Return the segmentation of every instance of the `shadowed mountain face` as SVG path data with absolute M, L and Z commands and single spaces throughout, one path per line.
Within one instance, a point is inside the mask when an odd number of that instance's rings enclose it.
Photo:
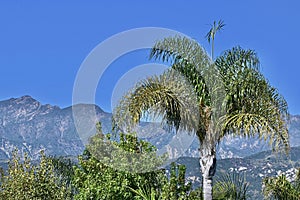
M 56 106 L 48 105 L 42 105 L 41 103 L 29 96 L 24 96 L 19 98 L 13 98 L 0 102 L 0 160 L 7 160 L 10 156 L 10 152 L 16 147 L 24 152 L 28 152 L 33 159 L 37 158 L 38 153 L 41 149 L 45 149 L 46 153 L 50 155 L 76 155 L 81 154 L 84 148 L 82 141 L 77 132 L 74 123 L 72 112 L 72 106 L 62 109 Z M 219 144 L 218 157 L 223 158 L 243 157 L 270 149 L 266 143 L 255 138 L 243 138 L 228 136 Z M 157 127 L 155 123 L 141 123 L 138 129 L 139 135 L 141 138 L 149 141 L 160 149 L 169 143 L 174 134 L 168 133 L 162 129 Z M 111 131 L 111 114 L 103 111 L 98 106 L 85 104 L 74 105 L 79 110 L 87 115 L 91 107 L 96 109 L 96 119 L 91 119 L 93 123 L 101 120 L 104 134 Z M 291 146 L 300 146 L 300 116 L 292 116 L 290 126 L 289 124 L 291 142 Z M 198 157 L 198 150 L 199 144 L 196 138 L 190 147 L 183 156 Z M 91 128 L 87 134 L 91 135 L 96 130 Z M 175 152 L 170 152 L 173 156 Z

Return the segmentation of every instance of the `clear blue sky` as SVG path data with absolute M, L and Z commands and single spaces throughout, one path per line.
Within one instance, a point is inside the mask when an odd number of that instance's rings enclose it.
M 196 0 L 184 1 L 174 0 L 170 1 L 154 0 L 149 1 L 133 0 L 82 1 L 66 0 L 62 1 L 56 0 L 30 1 L 20 0 L 1 0 L 0 5 L 0 100 L 25 95 L 30 95 L 43 103 L 48 103 L 62 107 L 71 105 L 73 84 L 78 70 L 82 62 L 91 50 L 98 44 L 109 37 L 119 32 L 134 28 L 150 26 L 164 27 L 180 31 L 196 39 L 209 51 L 209 46 L 204 37 L 209 28 L 209 24 L 216 20 L 223 19 L 226 24 L 225 30 L 218 35 L 216 41 L 216 55 L 225 50 L 237 45 L 256 50 L 261 60 L 263 73 L 288 101 L 291 114 L 300 114 L 300 65 L 298 61 L 300 42 L 300 0 L 253 0 L 249 1 L 233 0 L 200 1 Z M 129 55 L 121 58 L 113 64 L 102 81 L 102 85 L 97 91 L 97 103 L 108 112 L 110 107 L 111 90 L 118 79 L 133 66 L 147 62 L 146 52 L 138 52 L 134 55 Z

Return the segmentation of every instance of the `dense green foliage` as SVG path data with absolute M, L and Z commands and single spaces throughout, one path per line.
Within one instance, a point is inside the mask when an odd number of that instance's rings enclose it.
M 120 199 L 155 200 L 202 200 L 202 189 L 198 188 L 193 191 L 191 183 L 186 182 L 185 175 L 185 166 L 172 163 L 169 171 L 162 169 L 151 172 L 139 174 L 116 170 L 101 163 L 86 150 L 84 154 L 79 157 L 80 162 L 77 165 L 68 158 L 64 158 L 46 157 L 42 151 L 40 162 L 32 162 L 25 153 L 23 162 L 18 153 L 18 151 L 14 151 L 7 171 L 2 173 L 1 178 L 1 186 L 0 199 L 6 200 L 27 199 Z M 281 175 L 277 177 L 271 177 L 263 179 L 263 193 L 266 199 L 291 200 L 296 200 L 300 199 L 300 173 L 299 169 L 295 179 L 291 183 L 285 175 Z M 244 179 L 246 178 L 234 172 L 230 174 L 225 174 L 217 178 L 216 182 L 213 188 L 214 192 L 213 199 L 218 200 L 243 200 L 247 199 L 247 192 L 249 183 Z M 124 146 L 133 147 L 140 142 L 134 143 L 135 140 L 133 135 L 129 135 L 125 138 L 132 138 L 121 142 Z
M 169 171 L 163 169 L 152 172 L 136 174 L 117 170 L 106 166 L 101 163 L 87 151 L 81 156 L 79 164 L 75 164 L 68 158 L 64 158 L 46 157 L 42 152 L 40 162 L 33 163 L 25 153 L 24 157 L 24 161 L 22 161 L 17 151 L 14 151 L 13 156 L 10 161 L 8 171 L 1 175 L 1 186 L 0 199 L 11 200 L 24 199 L 114 199 L 163 200 L 202 200 L 202 189 L 200 188 L 193 190 L 191 184 L 186 182 L 185 177 L 185 166 L 172 163 Z M 217 178 L 214 188 L 213 199 L 218 200 L 243 200 L 247 199 L 247 192 L 249 183 L 245 179 L 245 177 L 233 172 L 232 174 L 225 174 Z M 300 172 L 299 170 L 296 179 L 291 183 L 284 174 L 277 177 L 271 177 L 263 179 L 263 193 L 266 199 L 277 199 L 296 200 L 300 199 Z M 132 140 L 125 140 L 128 146 L 133 146 Z M 127 138 L 135 137 L 130 134 Z
M 87 152 L 90 154 L 100 162 L 111 168 L 118 169 L 118 171 L 126 171 L 136 173 L 147 172 L 155 170 L 160 166 L 161 166 L 166 158 L 166 156 L 162 156 L 158 157 L 156 154 L 156 147 L 149 143 L 138 139 L 135 133 L 126 133 L 128 134 L 120 133 L 117 135 L 105 134 L 105 136 L 102 132 L 101 124 L 99 121 L 96 126 L 97 130 L 97 134 L 90 138 L 89 143 L 86 147 Z
M 17 150 L 13 151 L 13 156 L 9 163 L 9 168 L 7 174 L 2 174 L 1 179 L 1 186 L 0 199 L 11 200 L 26 200 L 30 199 L 34 200 L 45 199 L 62 200 L 67 199 L 71 199 L 71 192 L 67 184 L 60 180 L 56 174 L 51 159 L 47 159 L 42 151 L 40 161 L 38 164 L 33 164 L 26 153 L 24 156 L 24 160 L 22 162 Z
M 105 145 L 108 142 L 126 151 L 141 153 L 141 149 L 149 154 L 157 150 L 148 142 L 138 140 L 134 134 L 120 134 L 120 139 L 118 142 L 111 139 L 111 136 L 102 134 L 101 128 L 101 124 L 97 124 L 98 128 L 97 134 L 91 138 L 90 142 L 83 154 L 79 157 L 79 163 L 76 164 L 68 158 L 58 157 L 46 157 L 42 151 L 39 163 L 33 163 L 25 153 L 23 162 L 17 150 L 13 153 L 13 158 L 10 160 L 8 172 L 2 173 L 0 199 L 74 199 L 158 199 L 166 200 L 189 199 L 196 199 L 199 194 L 195 191 L 192 191 L 191 183 L 187 184 L 185 180 L 185 166 L 172 163 L 169 173 L 164 169 L 156 169 L 158 170 L 142 173 L 133 173 L 129 171 L 116 169 L 101 162 L 89 151 L 106 150 Z M 120 155 L 108 155 L 109 151 L 102 151 L 102 156 L 116 156 L 121 159 Z M 156 161 L 152 160 L 150 161 L 161 163 L 163 157 L 157 157 Z
M 77 191 L 76 187 L 72 183 L 74 175 L 74 166 L 77 166 L 77 159 L 69 157 L 62 157 L 48 156 L 47 159 L 51 160 L 55 173 L 61 184 L 66 184 L 69 189 L 70 189 L 71 193 L 71 194 L 72 199 L 74 195 Z
M 117 148 L 129 152 L 140 154 L 148 154 L 152 155 L 156 150 L 154 146 L 147 142 L 138 140 L 134 134 L 120 134 L 120 139 L 118 142 L 113 140 L 110 134 L 104 135 L 101 130 L 101 124 L 97 123 L 97 127 L 98 131 L 96 135 L 91 138 L 89 144 L 83 155 L 79 157 L 79 166 L 75 166 L 75 171 L 73 181 L 74 185 L 78 189 L 78 193 L 75 195 L 75 199 L 135 199 L 143 199 L 143 195 L 154 195 L 153 199 L 158 197 L 159 194 L 161 199 L 177 199 L 181 196 L 185 195 L 186 197 L 191 189 L 191 185 L 185 185 L 185 167 L 172 165 L 170 182 L 163 168 L 143 173 L 132 173 L 132 168 L 124 168 L 129 165 L 122 165 L 117 169 L 115 164 L 110 166 L 105 162 L 100 162 L 110 159 L 119 160 L 121 164 L 123 159 L 131 159 L 134 161 L 140 157 L 131 156 L 131 157 L 124 156 L 124 153 L 115 149 L 112 152 L 112 148 Z M 162 157 L 151 157 L 150 161 L 152 165 L 155 164 L 162 164 Z M 138 163 L 140 167 L 146 163 Z M 131 165 L 135 165 L 133 161 Z

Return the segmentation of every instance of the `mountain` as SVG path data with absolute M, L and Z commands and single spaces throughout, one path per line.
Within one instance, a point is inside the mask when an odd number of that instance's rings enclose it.
M 22 151 L 27 152 L 32 159 L 37 158 L 38 153 L 41 149 L 45 149 L 46 153 L 50 155 L 76 155 L 81 154 L 84 148 L 83 142 L 83 136 L 78 134 L 73 118 L 72 107 L 60 108 L 49 104 L 43 105 L 40 102 L 29 96 L 23 96 L 18 98 L 13 98 L 6 100 L 0 102 L 0 160 L 7 160 L 10 156 L 10 152 L 16 147 Z M 270 149 L 266 142 L 258 140 L 257 138 L 247 138 L 228 136 L 218 145 L 218 158 L 240 158 Z M 160 149 L 168 145 L 176 135 L 174 132 L 167 132 L 163 129 L 158 127 L 158 123 L 142 122 L 138 128 L 138 136 L 142 139 L 147 140 L 156 146 Z M 95 124 L 98 120 L 102 122 L 103 132 L 106 133 L 111 131 L 111 119 L 112 115 L 103 111 L 102 109 L 95 105 L 85 104 L 79 104 L 72 106 L 83 114 L 82 118 L 88 118 L 90 109 L 95 109 L 96 115 L 96 119 L 91 119 L 90 124 Z M 291 142 L 292 147 L 300 144 L 300 116 L 292 116 L 290 122 L 289 126 Z M 199 143 L 195 138 L 191 145 L 188 144 L 186 152 L 180 155 L 191 157 L 199 157 L 198 151 Z M 178 157 L 179 152 L 168 149 L 168 152 L 174 157 Z M 95 134 L 95 128 L 87 130 L 87 135 Z
M 29 96 L 23 96 L 19 98 L 13 98 L 0 102 L 0 160 L 5 160 L 10 158 L 10 154 L 13 149 L 17 148 L 23 152 L 27 152 L 32 159 L 37 158 L 41 149 L 44 149 L 47 154 L 52 155 L 77 155 L 83 152 L 84 147 L 80 138 L 76 131 L 72 114 L 72 107 L 69 107 L 62 109 L 56 106 L 46 105 L 42 105 L 41 103 Z M 109 118 L 111 117 L 111 115 L 102 111 L 99 107 L 91 105 L 83 105 L 75 105 L 80 108 L 85 109 L 94 106 L 99 120 Z M 108 129 L 104 126 L 106 130 Z

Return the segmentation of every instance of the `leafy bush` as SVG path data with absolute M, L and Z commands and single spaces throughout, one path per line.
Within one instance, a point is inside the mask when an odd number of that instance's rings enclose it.
M 9 167 L 6 175 L 3 173 L 1 177 L 0 196 L 1 199 L 12 200 L 26 200 L 30 199 L 34 200 L 43 199 L 47 199 L 60 200 L 71 199 L 71 193 L 69 187 L 57 177 L 51 160 L 46 158 L 43 151 L 41 154 L 41 158 L 39 162 L 35 166 L 26 153 L 24 156 L 24 160 L 22 162 L 17 150 L 14 150 L 12 158 L 9 162 Z
M 191 184 L 185 184 L 185 166 L 172 164 L 169 179 L 164 169 L 158 169 L 142 173 L 132 173 L 139 168 L 145 170 L 149 170 L 162 164 L 164 160 L 164 156 L 160 157 L 154 156 L 156 153 L 156 148 L 149 143 L 138 139 L 134 134 L 120 134 L 119 140 L 112 140 L 110 133 L 106 135 L 102 134 L 101 126 L 98 122 L 97 127 L 98 131 L 96 135 L 91 138 L 89 144 L 83 155 L 79 157 L 79 166 L 75 166 L 73 183 L 79 192 L 75 196 L 76 199 L 126 199 L 130 200 L 135 199 L 158 199 L 167 200 L 188 199 L 191 189 Z M 139 156 L 127 156 L 125 152 L 130 152 Z M 116 165 L 119 163 L 111 163 L 110 160 L 120 161 L 121 165 Z M 127 163 L 131 163 L 130 167 Z M 195 198 L 196 193 L 193 193 Z
M 134 134 L 120 134 L 119 141 L 113 140 L 112 139 L 110 134 L 104 135 L 102 132 L 100 122 L 97 125 L 97 134 L 91 138 L 83 155 L 79 157 L 79 166 L 74 166 L 74 172 L 73 185 L 77 188 L 78 192 L 75 196 L 76 199 L 126 199 L 131 200 L 135 198 L 136 194 L 133 190 L 137 190 L 147 185 L 148 186 L 155 189 L 162 187 L 160 179 L 164 174 L 164 170 L 159 170 L 142 173 L 131 173 L 139 169 L 138 167 L 147 169 L 147 164 L 154 166 L 158 166 L 163 162 L 162 158 L 153 156 L 156 150 L 154 146 L 146 142 L 138 140 Z M 141 156 L 127 156 L 126 152 L 127 152 Z M 139 166 L 139 159 L 143 159 Z M 132 165 L 128 165 L 127 163 L 133 163 Z M 128 162 L 130 158 L 132 162 Z

